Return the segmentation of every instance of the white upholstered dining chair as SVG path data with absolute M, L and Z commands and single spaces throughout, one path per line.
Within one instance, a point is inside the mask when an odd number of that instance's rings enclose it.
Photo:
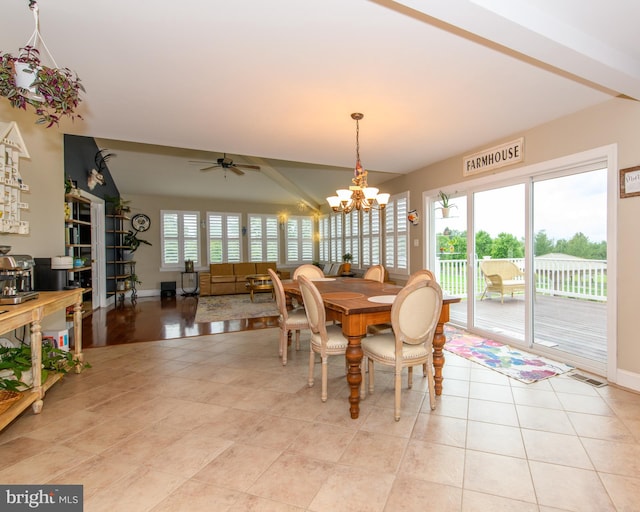
M 417 280 L 424 279 L 435 280 L 435 276 L 430 270 L 426 269 L 420 269 L 409 276 L 406 285 L 411 284 Z
M 311 279 L 317 279 L 324 278 L 324 272 L 318 267 L 314 265 L 310 264 L 304 264 L 297 267 L 294 271 L 292 278 L 293 280 L 297 280 L 300 275 L 303 275 Z
M 380 282 L 384 282 L 385 274 L 385 269 L 383 265 L 375 265 L 370 267 L 369 267 L 362 277 L 365 279 L 369 279 L 374 280 Z
M 348 344 L 348 340 L 343 336 L 341 325 L 327 325 L 325 309 L 321 294 L 311 280 L 302 274 L 298 277 L 298 281 L 311 334 L 308 385 L 312 388 L 314 381 L 315 353 L 320 354 L 321 360 L 321 377 L 322 381 L 321 400 L 326 403 L 327 397 L 328 357 L 332 355 L 345 355 Z
M 303 329 L 309 329 L 309 326 L 305 311 L 302 307 L 289 310 L 287 308 L 286 298 L 283 285 L 278 275 L 269 267 L 268 272 L 272 282 L 277 305 L 279 310 L 278 324 L 280 328 L 279 347 L 279 354 L 283 365 L 287 365 L 288 341 L 289 332 L 295 332 L 295 342 L 296 350 L 300 350 L 300 331 Z
M 442 290 L 435 280 L 420 279 L 406 286 L 399 292 L 392 306 L 391 313 L 392 332 L 368 336 L 362 339 L 363 361 L 361 368 L 363 383 L 366 376 L 364 361 L 368 361 L 369 394 L 374 392 L 375 363 L 395 367 L 395 399 L 394 416 L 396 421 L 400 420 L 401 400 L 401 381 L 403 368 L 408 367 L 408 387 L 412 388 L 412 366 L 421 365 L 426 368 L 431 410 L 435 409 L 435 386 L 433 368 L 433 340 L 442 305 Z

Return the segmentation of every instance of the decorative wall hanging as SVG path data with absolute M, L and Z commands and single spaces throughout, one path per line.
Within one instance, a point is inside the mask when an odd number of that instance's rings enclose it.
M 409 211 L 407 218 L 410 223 L 414 226 L 420 225 L 419 224 L 419 215 L 416 209 Z
M 31 106 L 38 117 L 36 124 L 44 124 L 48 127 L 58 124 L 61 117 L 66 117 L 82 119 L 75 111 L 81 100 L 79 96 L 80 92 L 85 90 L 77 75 L 67 68 L 59 68 L 41 36 L 39 24 L 39 10 L 36 0 L 29 0 L 29 7 L 33 12 L 35 23 L 35 30 L 25 46 L 20 48 L 17 58 L 9 53 L 0 53 L 0 96 L 6 97 L 14 108 L 26 110 L 27 106 Z M 46 67 L 41 61 L 39 47 L 40 44 L 54 67 Z
M 106 163 L 112 156 L 116 155 L 112 153 L 103 153 L 108 150 L 104 149 L 97 152 L 94 158 L 96 163 L 97 169 L 91 169 L 88 174 L 87 182 L 90 190 L 94 189 L 97 184 L 106 185 L 105 177 L 103 172 L 108 169 Z
M 0 233 L 29 234 L 29 222 L 22 219 L 22 212 L 29 209 L 29 204 L 23 201 L 22 194 L 30 191 L 30 187 L 23 181 L 19 168 L 21 158 L 31 158 L 16 123 L 12 122 L 8 123 L 0 122 Z
M 630 168 L 620 169 L 620 198 L 625 198 L 635 196 L 640 196 L 640 166 L 636 166 Z

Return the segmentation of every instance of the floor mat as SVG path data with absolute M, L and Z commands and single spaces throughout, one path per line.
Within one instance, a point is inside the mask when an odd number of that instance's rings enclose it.
M 568 372 L 574 369 L 573 367 L 550 359 L 532 354 L 489 339 L 477 336 L 462 330 L 447 326 L 445 332 L 447 339 L 444 349 L 450 352 L 470 360 L 525 383 L 531 383 Z

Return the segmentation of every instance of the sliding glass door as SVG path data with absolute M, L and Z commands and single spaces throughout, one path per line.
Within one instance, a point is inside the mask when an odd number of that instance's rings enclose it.
M 521 341 L 525 338 L 525 184 L 518 184 L 510 186 L 481 191 L 473 194 L 473 217 L 475 250 L 472 261 L 476 283 L 474 298 L 474 326 L 485 331 Z
M 576 357 L 604 364 L 607 359 L 606 333 L 607 271 L 607 169 L 597 169 L 578 173 L 544 178 L 533 182 L 533 222 L 535 282 L 535 299 L 533 303 L 533 342 L 554 352 L 557 358 Z
M 607 317 L 613 313 L 607 305 L 607 297 L 613 284 L 608 285 L 607 233 L 612 231 L 607 222 L 607 211 L 613 172 L 604 160 L 595 160 L 591 164 L 565 165 L 559 170 L 516 175 L 506 182 L 490 185 L 456 184 L 465 191 L 453 194 L 451 200 L 457 206 L 447 217 L 443 215 L 436 195 L 430 196 L 431 234 L 428 267 L 436 271 L 437 278 L 446 294 L 460 297 L 463 301 L 451 305 L 451 323 L 499 341 L 513 344 L 598 373 L 606 373 L 609 336 Z
M 446 210 L 437 204 L 434 213 L 435 251 L 435 266 L 430 267 L 435 273 L 444 293 L 451 296 L 462 297 L 462 303 L 453 304 L 450 315 L 455 316 L 456 322 L 461 325 L 467 325 L 467 310 L 466 306 L 467 284 L 467 195 L 459 195 L 450 198 L 450 207 Z

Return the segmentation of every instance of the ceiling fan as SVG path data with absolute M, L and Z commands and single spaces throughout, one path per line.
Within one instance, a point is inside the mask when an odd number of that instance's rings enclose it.
M 260 170 L 260 167 L 256 165 L 240 164 L 235 164 L 232 159 L 226 157 L 226 152 L 222 158 L 218 158 L 216 162 L 206 161 L 190 161 L 190 163 L 207 164 L 206 166 L 199 169 L 204 172 L 217 168 L 221 168 L 226 171 L 228 169 L 240 176 L 245 174 L 241 169 L 241 168 L 253 170 Z

